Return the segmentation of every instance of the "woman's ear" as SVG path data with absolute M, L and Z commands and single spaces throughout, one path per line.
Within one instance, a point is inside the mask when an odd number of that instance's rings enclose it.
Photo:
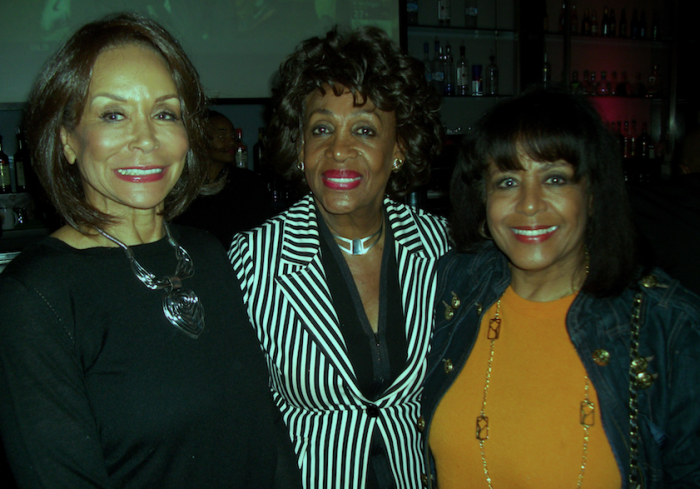
M 72 137 L 70 135 L 68 131 L 65 127 L 60 127 L 60 137 L 63 149 L 63 153 L 70 165 L 74 164 L 77 159 L 76 153 L 71 144 Z

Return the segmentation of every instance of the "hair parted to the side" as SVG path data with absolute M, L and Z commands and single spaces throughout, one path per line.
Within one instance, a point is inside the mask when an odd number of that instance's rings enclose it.
M 26 115 L 26 130 L 33 166 L 52 203 L 66 222 L 78 230 L 102 227 L 114 221 L 113 217 L 99 211 L 86 200 L 78 165 L 70 165 L 64 156 L 60 133 L 62 127 L 71 132 L 79 124 L 86 102 L 94 64 L 100 53 L 109 48 L 134 44 L 151 49 L 163 58 L 176 86 L 182 108 L 182 120 L 188 136 L 189 149 L 182 175 L 166 199 L 163 214 L 165 219 L 169 220 L 181 213 L 200 192 L 206 173 L 206 122 L 207 100 L 197 72 L 177 40 L 155 21 L 134 13 L 123 13 L 111 15 L 83 26 L 49 59 L 33 86 Z
M 502 170 L 522 170 L 518 155 L 519 150 L 535 161 L 548 162 L 563 160 L 575 167 L 575 181 L 585 180 L 592 202 L 592 208 L 586 226 L 585 242 L 590 256 L 589 274 L 581 290 L 597 296 L 617 295 L 634 279 L 638 269 L 634 241 L 634 228 L 625 188 L 621 162 L 618 156 L 616 143 L 591 104 L 582 97 L 555 90 L 532 89 L 491 109 L 477 123 L 473 132 L 462 143 L 461 156 L 454 174 L 451 187 L 452 214 L 450 220 L 450 230 L 456 249 L 463 252 L 476 251 L 485 240 L 479 233 L 479 226 L 486 218 L 486 200 L 485 179 L 488 166 L 492 162 Z
M 324 93 L 327 86 L 339 97 L 346 88 L 354 95 L 356 105 L 362 105 L 369 99 L 380 110 L 395 113 L 397 139 L 405 154 L 405 162 L 401 170 L 390 177 L 387 190 L 390 195 L 400 197 L 429 180 L 431 162 L 440 154 L 442 130 L 439 112 L 441 100 L 425 79 L 423 66 L 420 61 L 407 55 L 378 27 L 365 27 L 350 31 L 342 31 L 336 26 L 322 38 L 314 37 L 303 42 L 281 65 L 277 86 L 273 89 L 272 112 L 266 139 L 268 154 L 273 155 L 277 172 L 289 179 L 303 182 L 303 175 L 295 169 L 302 139 L 303 121 L 307 97 L 317 89 Z

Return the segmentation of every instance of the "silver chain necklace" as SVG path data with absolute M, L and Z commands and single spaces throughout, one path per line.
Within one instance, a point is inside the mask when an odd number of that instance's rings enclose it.
M 163 313 L 169 322 L 194 339 L 198 338 L 205 326 L 204 313 L 204 308 L 198 297 L 193 291 L 182 288 L 182 281 L 193 276 L 195 272 L 193 262 L 187 251 L 175 241 L 170 232 L 167 224 L 163 223 L 168 241 L 175 250 L 175 254 L 178 261 L 174 275 L 158 278 L 143 267 L 135 258 L 132 250 L 128 246 L 99 228 L 96 228 L 98 232 L 124 250 L 129 261 L 133 272 L 140 281 L 150 289 L 155 290 L 164 289 L 165 293 L 162 300 Z

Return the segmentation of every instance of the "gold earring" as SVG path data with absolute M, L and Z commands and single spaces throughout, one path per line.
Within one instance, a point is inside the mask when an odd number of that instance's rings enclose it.
M 392 168 L 392 172 L 396 173 L 399 172 L 403 165 L 404 161 L 398 158 L 396 158 L 393 162 Z

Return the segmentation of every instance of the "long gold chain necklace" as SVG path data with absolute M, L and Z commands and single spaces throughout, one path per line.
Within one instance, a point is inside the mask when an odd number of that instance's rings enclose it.
M 476 438 L 479 442 L 483 468 L 489 489 L 493 489 L 491 477 L 488 468 L 485 451 L 485 443 L 489 438 L 489 419 L 486 413 L 487 400 L 490 383 L 494 353 L 495 341 L 499 338 L 501 329 L 501 319 L 500 315 L 501 299 L 499 298 L 494 318 L 489 320 L 488 333 L 487 339 L 490 340 L 490 350 L 481 410 L 476 419 Z M 584 433 L 581 465 L 576 488 L 581 489 L 587 462 L 589 435 L 589 428 L 595 424 L 595 404 L 590 400 L 588 375 L 585 375 L 585 397 L 580 406 L 580 422 Z

